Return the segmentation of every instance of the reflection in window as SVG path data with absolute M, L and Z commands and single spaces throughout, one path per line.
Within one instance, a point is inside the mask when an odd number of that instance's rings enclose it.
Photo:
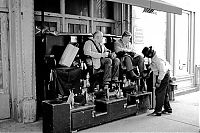
M 44 27 L 45 31 L 53 31 L 51 32 L 56 31 L 57 31 L 57 23 L 55 22 L 44 22 Z M 36 29 L 35 30 L 36 34 L 40 33 L 41 29 L 42 22 L 40 21 L 36 21 L 35 24 L 36 28 L 35 26 Z
M 88 16 L 89 12 L 88 14 L 89 8 L 89 0 L 65 0 L 65 13 L 68 14 L 75 15 L 84 16 Z
M 100 18 L 113 19 L 114 19 L 114 9 L 113 2 L 108 2 L 104 0 L 94 0 L 94 17 Z
M 33 10 L 37 11 L 41 11 L 42 9 L 46 12 L 59 13 L 60 13 L 60 0 L 34 0 L 34 7 L 35 9 Z
M 68 24 L 68 29 L 69 33 L 87 33 L 87 25 L 81 24 Z
M 111 27 L 101 26 L 96 26 L 96 30 L 98 30 L 104 33 L 105 34 L 112 34 L 112 32 Z

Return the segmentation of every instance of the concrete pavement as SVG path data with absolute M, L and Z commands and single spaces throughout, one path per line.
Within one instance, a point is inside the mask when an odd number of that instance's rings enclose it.
M 93 132 L 91 133 L 98 132 L 115 132 L 113 133 L 120 132 L 129 132 L 127 133 L 136 132 L 199 132 L 199 98 L 200 94 L 199 91 L 175 97 L 175 101 L 171 102 L 171 105 L 173 109 L 173 113 L 169 115 L 162 115 L 161 117 L 153 116 L 148 116 L 146 115 L 154 111 L 152 110 L 148 111 L 148 113 L 136 116 L 130 117 L 99 126 L 80 131 L 80 133 Z
M 86 133 L 90 132 L 92 133 L 97 132 L 95 133 L 106 132 L 112 133 L 121 132 L 125 132 L 129 133 L 134 132 L 199 132 L 199 101 L 200 93 L 199 91 L 197 92 L 193 92 L 188 94 L 177 96 L 175 97 L 175 101 L 170 102 L 173 109 L 173 113 L 169 115 L 163 115 L 160 117 L 151 116 L 147 116 L 147 114 L 152 112 L 154 110 L 150 110 L 146 113 L 141 115 L 135 116 L 133 116 L 115 121 L 105 124 L 87 129 L 79 131 L 79 133 Z M 30 132 L 41 133 L 42 131 L 42 120 L 37 121 L 37 122 L 26 124 L 18 123 L 12 120 L 2 120 L 4 121 L 0 121 L 0 132 Z

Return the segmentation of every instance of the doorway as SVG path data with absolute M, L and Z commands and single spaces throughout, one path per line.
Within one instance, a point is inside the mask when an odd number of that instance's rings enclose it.
M 10 118 L 10 100 L 9 83 L 9 71 L 8 54 L 8 14 L 6 13 L 1 13 L 0 11 L 0 119 Z
M 175 52 L 175 63 L 176 69 L 175 67 L 176 75 L 177 76 L 179 77 L 189 75 L 190 73 L 191 49 L 192 48 L 191 45 L 190 35 L 191 30 L 190 17 L 190 13 L 184 10 L 182 15 L 176 15 L 175 22 Z

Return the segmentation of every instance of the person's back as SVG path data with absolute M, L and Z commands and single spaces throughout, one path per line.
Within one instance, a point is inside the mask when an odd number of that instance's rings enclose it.
M 142 51 L 143 55 L 148 58 L 151 58 L 151 62 L 150 67 L 152 71 L 153 71 L 155 75 L 157 75 L 155 86 L 156 88 L 155 94 L 156 96 L 156 106 L 154 112 L 149 115 L 160 116 L 161 116 L 162 113 L 172 113 L 172 109 L 169 102 L 168 94 L 169 88 L 168 88 L 170 76 L 170 66 L 167 62 L 166 60 L 160 58 L 156 55 L 156 51 L 153 50 L 152 47 L 145 47 Z M 162 112 L 162 107 L 164 107 L 164 109 Z

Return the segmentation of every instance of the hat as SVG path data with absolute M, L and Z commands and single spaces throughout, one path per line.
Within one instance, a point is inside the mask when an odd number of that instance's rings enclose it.
M 124 34 L 123 32 L 122 37 L 125 36 L 132 36 L 132 34 L 128 31 L 124 31 Z
M 142 53 L 144 56 L 145 57 L 146 57 L 150 50 L 150 48 L 148 47 L 144 47 L 142 51 Z

